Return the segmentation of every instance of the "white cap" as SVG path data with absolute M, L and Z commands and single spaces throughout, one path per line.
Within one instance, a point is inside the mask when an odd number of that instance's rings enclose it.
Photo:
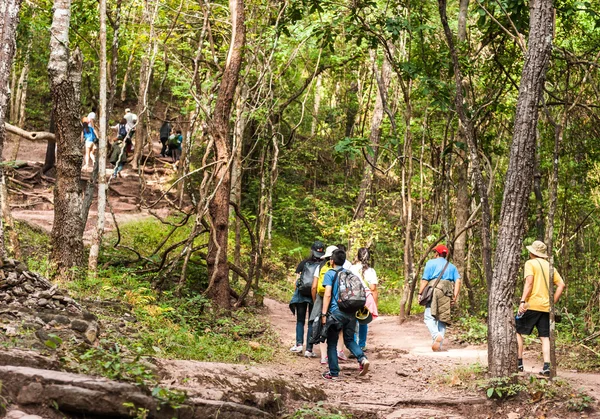
M 322 259 L 324 259 L 328 257 L 331 257 L 334 251 L 339 249 L 337 248 L 339 247 L 332 245 L 327 247 L 325 253 L 321 258 Z

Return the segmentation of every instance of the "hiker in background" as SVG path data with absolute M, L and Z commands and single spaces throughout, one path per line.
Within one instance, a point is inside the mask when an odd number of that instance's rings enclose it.
M 95 145 L 97 138 L 93 127 L 89 125 L 87 117 L 83 117 L 82 120 L 82 140 L 84 143 L 85 154 L 84 157 L 84 163 L 83 170 L 87 170 L 89 168 L 89 164 L 90 158 L 92 161 L 92 167 L 95 163 Z
M 355 262 L 355 264 L 351 266 L 351 271 L 363 281 L 365 287 L 369 289 L 373 297 L 376 308 L 378 301 L 378 289 L 377 291 L 378 280 L 376 272 L 372 266 L 370 251 L 366 248 L 359 248 Z M 358 329 L 358 343 L 364 353 L 366 350 L 366 346 L 368 330 L 368 324 L 359 324 Z
M 306 322 L 307 314 L 310 314 L 313 308 L 312 288 L 314 273 L 321 261 L 323 254 L 324 244 L 319 241 L 315 241 L 311 247 L 311 253 L 309 257 L 300 262 L 296 270 L 297 277 L 295 291 L 289 304 L 290 310 L 297 316 L 296 331 L 296 344 L 290 348 L 290 352 L 301 353 L 303 349 L 304 339 L 304 327 Z M 312 331 L 312 325 L 309 321 L 308 327 L 307 342 L 304 356 L 311 358 L 316 356 L 313 351 L 313 346 L 309 341 Z
M 360 376 L 367 374 L 369 367 L 369 361 L 354 339 L 354 335 L 356 320 L 355 313 L 357 309 L 343 311 L 344 303 L 346 303 L 345 297 L 354 296 L 353 294 L 343 294 L 345 289 L 352 290 L 357 288 L 344 288 L 349 284 L 340 277 L 345 274 L 347 280 L 363 289 L 360 279 L 342 268 L 343 264 L 346 259 L 346 253 L 341 250 L 335 250 L 332 256 L 333 268 L 326 273 L 323 282 L 325 289 L 321 314 L 323 324 L 330 323 L 327 333 L 327 350 L 329 370 L 323 373 L 322 377 L 327 380 L 337 380 L 340 372 L 338 361 L 337 345 L 339 338 L 339 331 L 342 330 L 344 344 L 357 359 L 359 364 Z M 360 303 L 364 308 L 365 298 Z
M 172 134 L 169 138 L 168 143 L 168 153 L 172 158 L 172 162 L 175 163 L 178 161 L 181 155 L 182 148 L 181 146 L 183 139 L 181 129 L 177 129 L 176 134 Z
M 114 171 L 112 177 L 113 179 L 117 177 L 127 161 L 127 155 L 124 144 L 123 137 L 118 136 L 112 146 L 112 150 L 109 161 L 115 166 Z
M 422 277 L 419 293 L 419 302 L 421 302 L 425 288 L 430 284 L 434 289 L 432 301 L 426 305 L 424 316 L 424 321 L 432 337 L 432 350 L 436 352 L 441 351 L 447 324 L 451 319 L 451 306 L 455 305 L 458 301 L 460 289 L 460 276 L 456 267 L 446 259 L 449 251 L 446 246 L 441 244 L 432 249 L 435 253 L 435 257 L 427 262 Z
M 133 140 L 135 133 L 135 128 L 137 124 L 138 120 L 138 116 L 134 113 L 132 113 L 130 109 L 126 107 L 124 117 L 122 118 L 126 120 L 126 126 L 127 134 L 125 138 L 126 149 L 127 153 L 132 151 Z
M 169 120 L 165 120 L 162 125 L 159 131 L 160 141 L 162 146 L 161 149 L 160 156 L 162 157 L 166 157 L 167 143 L 172 129 L 171 124 Z
M 343 265 L 343 269 L 350 270 L 352 266 L 352 263 L 348 260 L 346 260 Z M 337 249 L 341 250 L 345 252 L 347 251 L 346 246 L 342 244 L 338 244 L 336 245 Z
M 518 348 L 518 370 L 523 371 L 523 335 L 530 335 L 535 326 L 542 344 L 543 367 L 539 374 L 550 377 L 550 323 L 549 314 L 550 310 L 549 289 L 549 265 L 546 245 L 540 241 L 534 241 L 531 246 L 525 246 L 529 253 L 529 260 L 525 263 L 524 270 L 525 281 L 516 321 L 516 328 Z M 554 269 L 553 282 L 556 288 L 553 296 L 554 304 L 558 301 L 565 288 L 565 284 L 558 271 Z

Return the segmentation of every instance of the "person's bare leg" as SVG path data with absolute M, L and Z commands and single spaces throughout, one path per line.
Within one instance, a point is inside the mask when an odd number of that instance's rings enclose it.
M 340 331 L 339 336 L 339 337 L 337 345 L 337 349 L 338 353 L 342 352 L 343 354 L 344 347 L 342 331 Z
M 540 339 L 542 343 L 542 347 L 543 359 L 544 363 L 550 363 L 550 341 L 549 337 L 540 337 Z
M 518 358 L 521 359 L 523 358 L 523 339 L 522 335 L 517 333 L 516 335 L 517 339 L 518 349 Z

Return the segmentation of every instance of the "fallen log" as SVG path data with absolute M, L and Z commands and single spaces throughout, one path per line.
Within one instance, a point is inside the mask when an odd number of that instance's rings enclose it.
M 15 126 L 5 122 L 5 127 L 6 131 L 10 133 L 32 141 L 40 141 L 38 142 L 47 141 L 55 141 L 55 134 L 48 132 L 33 132 L 27 131 Z

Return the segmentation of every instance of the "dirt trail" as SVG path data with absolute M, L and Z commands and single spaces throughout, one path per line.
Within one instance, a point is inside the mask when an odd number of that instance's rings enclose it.
M 341 364 L 342 369 L 340 382 L 329 382 L 322 379 L 320 374 L 328 368 L 319 364 L 319 357 L 312 359 L 290 355 L 289 364 L 282 370 L 282 374 L 295 375 L 299 381 L 313 384 L 320 381 L 328 396 L 328 403 L 374 411 L 382 418 L 419 418 L 424 417 L 447 418 L 488 417 L 491 403 L 483 401 L 481 393 L 472 393 L 453 387 L 439 385 L 440 378 L 446 375 L 452 377 L 456 367 L 476 364 L 487 365 L 487 346 L 468 346 L 456 344 L 452 340 L 453 330 L 448 328 L 446 350 L 438 353 L 431 351 L 431 340 L 420 315 L 415 316 L 400 325 L 396 316 L 381 316 L 370 324 L 367 346 L 367 355 L 371 363 L 371 371 L 366 378 L 359 377 L 355 359 Z M 278 333 L 285 348 L 291 347 L 295 342 L 295 319 L 287 305 L 267 298 L 265 302 L 272 326 Z M 559 371 L 559 376 L 567 378 L 575 388 L 583 387 L 593 396 L 600 387 L 600 375 Z M 533 351 L 526 354 L 530 357 L 525 362 L 529 372 L 535 373 L 539 367 Z M 370 397 L 357 399 L 355 395 L 369 393 Z M 423 406 L 410 403 L 419 400 L 426 402 Z M 450 401 L 450 405 L 439 405 L 440 400 Z M 495 417 L 508 417 L 499 412 Z M 597 413 L 587 417 L 600 417 Z

